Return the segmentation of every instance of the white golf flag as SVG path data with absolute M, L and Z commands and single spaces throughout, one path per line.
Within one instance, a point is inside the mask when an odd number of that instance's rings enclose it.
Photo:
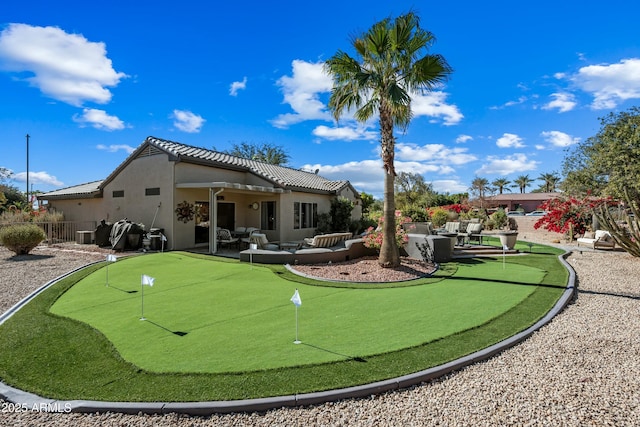
M 155 278 L 145 275 L 142 275 L 142 280 L 141 284 L 144 285 L 153 286 Z
M 503 248 L 504 251 L 508 251 L 509 249 L 510 248 L 506 245 L 504 245 Z
M 167 240 L 166 236 L 163 234 L 161 234 L 161 240 L 164 242 L 168 241 Z
M 298 290 L 296 289 L 294 294 L 291 298 L 292 303 L 297 307 L 300 307 L 302 303 L 301 300 Z
M 106 261 L 109 262 L 116 262 L 117 258 L 112 254 L 108 254 L 106 257 Z

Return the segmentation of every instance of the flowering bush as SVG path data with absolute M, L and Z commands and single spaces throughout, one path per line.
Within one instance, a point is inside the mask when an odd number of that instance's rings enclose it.
M 364 246 L 368 248 L 380 249 L 383 241 L 383 231 L 382 233 L 384 218 L 380 217 L 378 220 L 378 226 L 375 230 L 372 226 L 368 228 L 364 237 L 363 236 Z M 395 236 L 397 246 L 401 247 L 408 242 L 408 236 L 403 227 L 404 224 L 411 222 L 411 218 L 405 217 L 398 213 L 397 212 L 395 218 L 396 228 Z
M 534 225 L 535 230 L 541 227 L 547 230 L 559 233 L 568 234 L 583 234 L 590 228 L 592 221 L 592 217 L 594 208 L 605 203 L 607 204 L 611 203 L 611 199 L 603 199 L 587 198 L 580 200 L 573 197 L 564 199 L 556 198 L 545 202 L 538 208 L 548 211 L 547 215 L 540 218 Z
M 453 204 L 441 206 L 439 207 L 446 210 L 457 213 L 457 214 L 466 213 L 470 210 L 470 206 L 458 203 L 457 204 Z

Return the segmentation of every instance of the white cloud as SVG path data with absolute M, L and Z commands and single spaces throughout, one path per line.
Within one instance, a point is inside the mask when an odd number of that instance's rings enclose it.
M 508 133 L 504 133 L 502 137 L 498 138 L 496 141 L 496 145 L 501 148 L 519 148 L 524 147 L 522 138 L 515 134 Z
M 331 128 L 323 125 L 319 125 L 312 132 L 315 136 L 329 140 L 346 140 L 350 141 L 357 140 L 374 140 L 380 138 L 377 132 L 367 130 L 365 127 L 360 126 L 352 127 L 348 126 L 336 127 Z
M 455 173 L 454 166 L 465 164 L 476 159 L 473 155 L 466 153 L 466 148 L 451 149 L 442 145 L 436 144 L 421 146 L 413 144 L 397 144 L 396 159 L 394 163 L 397 173 L 406 172 L 419 174 L 425 176 L 425 181 L 430 182 L 429 176 L 449 176 Z M 377 198 L 382 198 L 384 190 L 384 170 L 380 158 L 373 160 L 354 161 L 334 165 L 306 164 L 301 168 L 307 170 L 314 170 L 318 169 L 321 176 L 334 180 L 349 180 L 356 189 L 372 194 Z M 439 189 L 452 192 L 466 191 L 466 186 L 451 180 L 442 179 L 438 181 L 441 185 Z
M 99 150 L 101 150 L 111 152 L 125 151 L 127 154 L 131 154 L 134 150 L 135 152 L 135 147 L 130 146 L 125 144 L 114 144 L 106 146 L 107 145 L 100 144 L 95 147 Z
M 185 132 L 192 133 L 198 133 L 201 129 L 203 125 L 206 120 L 200 116 L 189 111 L 175 109 L 170 117 L 174 119 L 174 126 L 178 129 Z
M 578 73 L 572 76 L 571 79 L 580 89 L 591 94 L 594 98 L 591 105 L 593 109 L 614 109 L 618 104 L 630 99 L 640 99 L 640 58 L 622 59 L 619 63 L 594 65 L 586 66 L 579 69 Z
M 54 186 L 62 186 L 63 182 L 59 181 L 56 177 L 46 172 L 42 171 L 38 172 L 29 171 L 29 182 L 33 184 L 46 184 Z M 21 172 L 13 175 L 11 177 L 12 180 L 18 182 L 26 182 L 27 174 L 26 172 Z
M 270 122 L 276 127 L 286 129 L 291 125 L 308 120 L 320 120 L 331 121 L 331 115 L 327 110 L 325 105 L 319 98 L 319 94 L 330 92 L 332 87 L 332 80 L 323 70 L 323 62 L 311 63 L 300 60 L 292 60 L 292 76 L 282 76 L 277 83 L 284 95 L 284 103 L 289 105 L 294 112 L 279 115 Z
M 435 180 L 431 182 L 431 183 L 435 192 L 442 193 L 447 193 L 454 194 L 468 192 L 468 186 L 463 184 L 459 181 L 455 180 Z
M 104 104 L 111 100 L 112 94 L 106 87 L 116 87 L 126 74 L 113 70 L 112 62 L 107 56 L 105 44 L 101 42 L 90 42 L 84 36 L 77 34 L 70 34 L 57 27 L 41 27 L 12 23 L 0 33 L 0 69 L 12 72 L 33 74 L 25 79 L 32 86 L 38 88 L 45 96 L 79 107 L 86 101 Z
M 513 173 L 534 170 L 538 167 L 539 162 L 528 159 L 526 155 L 521 153 L 517 153 L 512 155 L 501 158 L 496 156 L 491 156 L 487 157 L 487 163 L 476 171 L 476 175 L 500 175 L 505 176 Z
M 476 156 L 468 153 L 468 149 L 462 147 L 450 148 L 442 144 L 427 144 L 420 146 L 416 144 L 406 143 L 398 143 L 396 146 L 396 158 L 401 161 L 420 161 L 443 164 L 463 165 L 473 161 L 478 160 Z
M 237 96 L 238 91 L 246 89 L 247 77 L 245 76 L 242 81 L 238 81 L 234 82 L 230 85 L 230 89 L 229 94 L 234 97 Z
M 473 138 L 472 136 L 462 134 L 458 136 L 455 141 L 457 143 L 465 143 L 474 139 Z
M 550 96 L 554 98 L 554 99 L 548 103 L 543 106 L 542 109 L 549 110 L 557 108 L 559 113 L 567 112 L 573 110 L 577 104 L 575 101 L 575 95 L 568 93 L 554 93 Z
M 529 99 L 525 96 L 521 96 L 515 101 L 508 101 L 502 105 L 489 107 L 489 109 L 494 110 L 500 110 L 509 107 L 522 104 L 526 102 Z
M 97 129 L 110 131 L 117 130 L 121 130 L 125 128 L 125 124 L 117 117 L 108 115 L 104 110 L 90 109 L 84 108 L 82 115 L 75 114 L 72 120 L 82 125 L 88 124 Z
M 545 140 L 547 142 L 557 147 L 567 147 L 576 144 L 580 142 L 580 138 L 576 137 L 572 137 L 564 132 L 556 131 L 544 131 L 540 134 Z
M 289 105 L 294 112 L 281 114 L 271 121 L 273 126 L 285 129 L 294 124 L 309 120 L 315 120 L 332 121 L 332 116 L 324 102 L 320 99 L 320 95 L 330 93 L 333 85 L 331 77 L 323 71 L 324 62 L 312 63 L 296 59 L 292 63 L 292 76 L 282 76 L 277 83 L 284 95 L 283 103 Z M 456 105 L 446 104 L 447 92 L 425 92 L 412 93 L 412 110 L 414 117 L 425 116 L 443 120 L 445 125 L 453 125 L 459 123 L 463 117 Z M 353 121 L 352 112 L 347 111 L 340 117 L 347 122 Z
M 445 101 L 448 94 L 444 92 L 425 92 L 412 94 L 412 98 L 411 107 L 414 117 L 425 116 L 436 118 L 442 118 L 445 125 L 454 125 L 460 122 L 464 117 L 457 106 L 445 103 Z

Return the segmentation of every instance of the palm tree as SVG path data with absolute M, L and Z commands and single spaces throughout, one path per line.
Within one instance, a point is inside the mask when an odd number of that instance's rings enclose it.
M 365 33 L 354 38 L 352 43 L 357 55 L 356 59 L 340 50 L 325 62 L 325 71 L 333 78 L 333 87 L 328 105 L 337 121 L 345 110 L 349 111 L 355 109 L 354 116 L 359 122 L 365 122 L 378 112 L 381 140 L 381 156 L 384 168 L 383 241 L 378 262 L 384 267 L 397 267 L 400 263 L 399 252 L 395 240 L 395 209 L 394 182 L 396 174 L 394 165 L 395 145 L 394 127 L 399 126 L 406 129 L 411 120 L 411 94 L 433 89 L 445 81 L 452 71 L 445 59 L 440 55 L 422 53 L 435 42 L 433 34 L 419 27 L 419 19 L 413 12 L 393 19 L 388 18 L 376 23 Z
M 470 190 L 474 193 L 478 193 L 478 198 L 480 201 L 481 207 L 483 207 L 486 192 L 490 190 L 487 178 L 475 177 L 471 184 Z
M 555 173 L 545 173 L 540 175 L 537 179 L 543 181 L 544 183 L 542 187 L 545 192 L 554 192 L 559 181 L 560 177 Z
M 505 178 L 500 178 L 493 181 L 492 181 L 491 185 L 495 187 L 499 192 L 499 194 L 503 194 L 503 192 L 505 189 L 509 191 L 511 191 L 508 187 L 511 182 L 511 181 Z
M 525 193 L 526 189 L 526 187 L 530 185 L 534 180 L 528 177 L 530 176 L 526 175 L 519 175 L 514 181 L 515 184 L 519 187 L 520 191 L 520 193 Z

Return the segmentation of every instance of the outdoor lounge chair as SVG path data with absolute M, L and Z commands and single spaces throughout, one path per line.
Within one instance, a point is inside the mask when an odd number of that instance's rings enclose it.
M 232 237 L 231 233 L 228 229 L 220 228 L 217 231 L 217 241 L 221 246 L 226 245 L 231 248 L 231 245 L 238 245 L 239 240 L 240 239 L 236 237 Z
M 592 249 L 603 248 L 608 248 L 612 249 L 615 248 L 615 241 L 609 232 L 605 230 L 597 230 L 593 238 L 589 237 L 583 237 L 577 239 L 577 243 L 578 247 L 582 244 L 583 245 L 592 247 Z
M 467 243 L 471 243 L 471 240 L 477 240 L 480 244 L 482 241 L 482 237 L 481 232 L 483 228 L 483 224 L 481 223 L 472 222 L 467 225 L 466 231 L 458 233 L 458 237 L 462 237 L 463 241 Z
M 258 249 L 273 250 L 279 250 L 279 245 L 275 242 L 269 242 L 265 234 L 259 233 L 254 233 L 249 237 L 250 243 L 255 243 Z

